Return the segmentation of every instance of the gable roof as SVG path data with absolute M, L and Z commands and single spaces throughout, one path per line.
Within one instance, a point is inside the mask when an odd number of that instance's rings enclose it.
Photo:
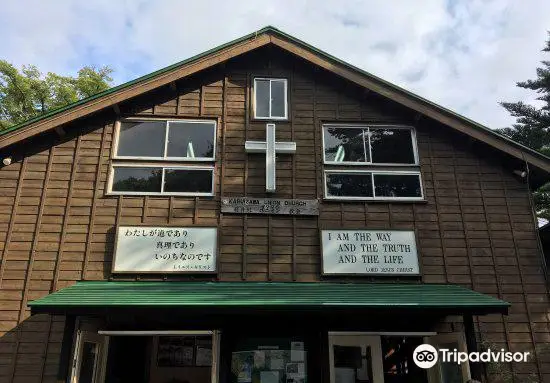
M 487 127 L 358 68 L 341 60 L 271 26 L 267 26 L 257 31 L 182 61 L 76 102 L 0 131 L 0 149 L 8 146 L 34 135 L 117 104 L 126 100 L 200 71 L 266 45 L 273 44 L 337 75 L 377 93 L 485 143 L 550 173 L 550 158 L 534 150 L 512 140 Z

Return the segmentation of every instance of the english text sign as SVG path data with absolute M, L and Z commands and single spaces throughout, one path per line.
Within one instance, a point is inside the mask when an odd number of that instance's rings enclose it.
M 419 275 L 418 257 L 414 231 L 382 230 L 322 230 L 322 239 L 323 274 L 328 275 L 351 275 Z
M 201 228 L 124 226 L 118 227 L 113 265 L 113 273 L 216 273 L 217 228 Z

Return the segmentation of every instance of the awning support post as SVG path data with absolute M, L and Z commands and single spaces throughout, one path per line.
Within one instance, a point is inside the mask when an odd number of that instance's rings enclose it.
M 465 314 L 463 317 L 464 327 L 467 349 L 468 353 L 474 352 L 478 352 L 477 341 L 476 341 L 474 324 L 473 320 L 473 316 L 469 314 Z M 471 377 L 473 379 L 481 381 L 482 379 L 482 366 L 480 362 L 473 362 L 469 361 L 469 365 Z

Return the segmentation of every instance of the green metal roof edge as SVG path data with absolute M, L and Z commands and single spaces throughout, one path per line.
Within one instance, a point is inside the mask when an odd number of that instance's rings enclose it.
M 374 287 L 411 287 L 432 288 L 460 290 L 477 297 L 482 298 L 488 302 L 477 302 L 466 304 L 449 303 L 448 307 L 463 307 L 461 306 L 476 307 L 509 308 L 511 304 L 498 298 L 469 289 L 459 285 L 451 284 L 383 283 L 360 283 L 360 284 L 345 282 L 235 282 L 231 281 L 223 282 L 212 282 L 202 281 L 184 282 L 180 281 L 176 282 L 146 281 L 77 281 L 76 284 L 70 286 L 53 293 L 26 303 L 30 307 L 61 306 L 79 306 L 78 302 L 73 304 L 65 302 L 61 304 L 51 300 L 53 296 L 58 294 L 62 295 L 66 294 L 72 290 L 77 290 L 85 288 L 88 286 L 108 286 L 111 288 L 117 286 L 150 288 L 153 287 L 172 287 L 196 285 L 208 286 L 227 287 L 233 286 L 248 287 L 254 286 L 259 287 L 293 286 L 297 287 L 312 286 L 326 287 L 359 286 L 363 287 L 367 286 Z M 100 301 L 96 306 L 120 306 L 120 304 L 106 304 Z M 137 304 L 128 304 L 128 306 L 142 306 Z M 191 304 L 194 306 L 200 306 L 197 304 Z M 290 304 L 278 304 L 282 306 Z
M 493 135 L 497 138 L 528 152 L 545 160 L 550 161 L 550 157 L 517 142 L 477 122 L 401 87 L 372 74 L 325 52 L 303 41 L 272 26 L 267 26 L 256 31 L 198 54 L 189 58 L 117 86 L 76 102 L 54 110 L 21 123 L 0 131 L 0 137 L 6 134 L 25 127 L 31 124 L 53 116 L 60 113 L 98 98 L 111 94 L 117 91 L 164 73 L 168 72 L 182 65 L 188 64 L 225 48 L 239 43 L 261 34 L 268 32 L 275 33 L 328 59 L 381 83 L 386 86 L 403 93 L 410 97 L 433 107 L 454 117 L 464 121 L 476 128 Z

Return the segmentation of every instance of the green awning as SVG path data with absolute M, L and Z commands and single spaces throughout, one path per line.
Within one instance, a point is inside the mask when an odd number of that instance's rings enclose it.
M 477 313 L 506 312 L 510 304 L 502 300 L 455 285 L 447 284 L 389 283 L 346 283 L 324 282 L 312 283 L 290 282 L 162 282 L 138 281 L 134 282 L 84 281 L 28 303 L 33 312 L 44 312 L 75 308 L 173 308 L 253 308 L 258 307 L 270 309 L 284 308 L 289 309 L 340 308 L 389 309 L 452 309 L 455 313 L 466 312 Z

